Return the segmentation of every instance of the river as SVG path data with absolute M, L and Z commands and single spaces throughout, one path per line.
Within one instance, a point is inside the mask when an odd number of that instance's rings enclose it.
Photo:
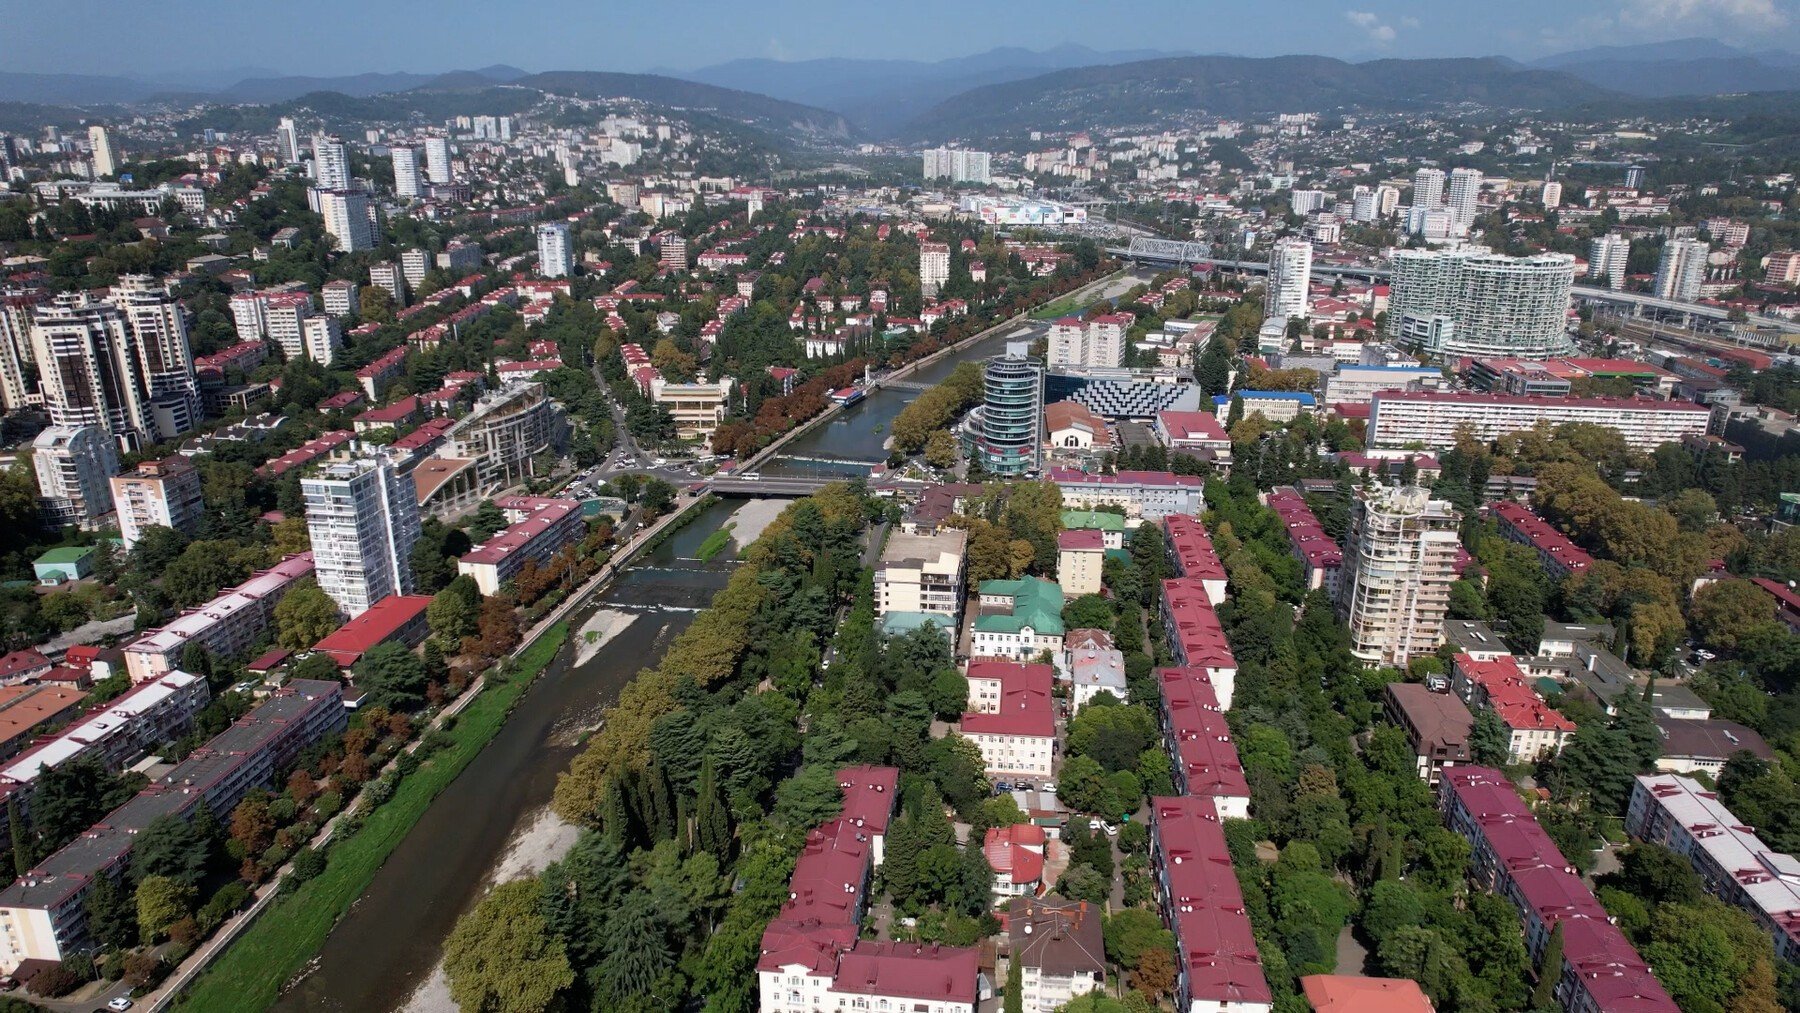
M 439 966 L 442 947 L 458 917 L 496 882 L 535 873 L 569 846 L 574 832 L 547 811 L 558 774 L 566 769 L 602 712 L 638 670 L 653 663 L 725 583 L 735 563 L 722 558 L 700 563 L 694 555 L 708 534 L 733 521 L 734 542 L 749 542 L 782 504 L 769 501 L 726 501 L 706 510 L 570 617 L 571 630 L 604 627 L 607 639 L 595 651 L 578 632 L 523 697 L 493 740 L 439 796 L 327 939 L 309 972 L 272 1007 L 286 1013 L 357 1013 L 403 1009 L 408 1013 L 456 1013 Z M 894 417 L 919 391 L 884 388 L 830 423 L 799 438 L 761 470 L 771 474 L 866 475 L 869 467 L 822 464 L 807 458 L 880 462 Z M 999 354 L 1017 327 L 976 343 L 908 376 L 907 381 L 933 385 L 947 377 L 960 362 Z M 1028 324 L 1033 339 L 1047 330 L 1047 323 Z M 1108 286 L 1108 296 L 1129 286 L 1129 281 Z

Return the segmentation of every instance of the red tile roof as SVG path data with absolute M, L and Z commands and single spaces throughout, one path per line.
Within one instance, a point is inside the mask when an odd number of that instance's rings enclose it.
M 1050 665 L 994 660 L 977 660 L 970 663 L 967 677 L 994 679 L 1002 682 L 1000 712 L 991 714 L 970 713 L 962 715 L 961 724 L 964 734 L 988 734 L 1054 737 L 1055 725 L 1051 693 L 1054 671 Z
M 893 767 L 864 765 L 843 768 L 837 772 L 838 781 L 844 797 L 841 817 L 865 827 L 877 834 L 884 834 L 894 811 L 897 795 L 898 769 Z
M 428 595 L 390 595 L 373 604 L 370 608 L 314 645 L 313 650 L 329 654 L 342 668 L 353 665 L 369 650 L 392 639 L 425 612 L 433 599 Z
M 1018 824 L 1002 828 L 989 828 L 985 836 L 983 850 L 988 862 L 1000 880 L 1013 885 L 1037 884 L 1042 878 L 1045 862 L 1046 835 L 1043 828 L 1034 824 Z
M 1504 655 L 1490 660 L 1479 661 L 1467 654 L 1456 654 L 1454 661 L 1455 668 L 1481 687 L 1491 707 L 1509 728 L 1574 732 L 1576 725 L 1551 707 L 1527 683 L 1524 674 L 1512 658 Z
M 1202 668 L 1172 667 L 1158 670 L 1157 675 L 1162 692 L 1163 710 L 1169 744 L 1176 754 L 1177 775 L 1186 794 L 1206 798 L 1249 798 L 1249 786 L 1226 720 L 1210 677 Z
M 1230 860 L 1222 825 L 1212 801 L 1202 798 L 1157 797 L 1151 800 L 1157 864 L 1168 886 L 1166 903 L 1177 944 L 1177 960 L 1183 970 L 1191 999 L 1209 1006 L 1214 1003 L 1272 1003 L 1272 995 L 1264 974 L 1240 888 Z
M 1217 581 L 1227 579 L 1227 574 L 1203 525 L 1197 517 L 1181 514 L 1169 514 L 1164 517 L 1165 537 L 1171 554 L 1174 558 L 1178 576 L 1203 580 Z

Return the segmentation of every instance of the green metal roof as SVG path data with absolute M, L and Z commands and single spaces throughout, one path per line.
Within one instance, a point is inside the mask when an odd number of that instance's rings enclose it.
M 1118 514 L 1102 511 L 1064 510 L 1061 516 L 1063 526 L 1067 529 L 1089 529 L 1124 532 L 1126 526 L 1126 518 Z
M 1005 596 L 1013 599 L 1012 615 L 981 615 L 976 620 L 975 627 L 982 631 L 1015 633 L 1027 625 L 1039 633 L 1060 636 L 1065 632 L 1061 616 L 1063 597 L 1060 586 L 1056 583 L 1029 576 L 1015 580 L 989 580 L 980 585 L 981 596 Z
M 49 550 L 33 562 L 39 564 L 53 564 L 76 563 L 90 556 L 95 551 L 91 545 L 80 547 L 60 547 Z

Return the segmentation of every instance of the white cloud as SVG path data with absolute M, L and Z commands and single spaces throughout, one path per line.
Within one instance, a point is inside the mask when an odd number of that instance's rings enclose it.
M 1620 6 L 1618 20 L 1625 26 L 1646 31 L 1666 30 L 1672 26 L 1689 24 L 1708 28 L 1747 31 L 1766 31 L 1785 27 L 1789 21 L 1788 14 L 1777 0 L 1628 0 Z
M 1364 31 L 1370 40 L 1380 45 L 1392 44 L 1398 34 L 1393 26 L 1381 22 L 1379 16 L 1371 12 L 1350 10 L 1345 12 L 1345 18 L 1352 24 Z

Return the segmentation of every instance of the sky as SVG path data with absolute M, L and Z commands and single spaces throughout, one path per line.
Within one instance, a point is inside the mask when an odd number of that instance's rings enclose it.
M 1144 49 L 1257 56 L 1310 52 L 1347 58 L 1503 55 L 1524 59 L 1572 49 L 1705 35 L 1754 49 L 1800 48 L 1800 0 L 1349 0 L 1264 0 L 1260 4 L 1215 0 L 767 0 L 664 0 L 654 3 L 601 0 L 313 0 L 298 4 L 268 0 L 11 0 L 0 36 L 0 71 L 209 78 L 244 69 L 322 76 L 377 71 L 437 72 L 506 63 L 531 71 L 694 68 L 738 58 L 810 59 L 823 57 L 944 59 L 1007 45 L 1041 50 L 1072 42 L 1100 49 Z

